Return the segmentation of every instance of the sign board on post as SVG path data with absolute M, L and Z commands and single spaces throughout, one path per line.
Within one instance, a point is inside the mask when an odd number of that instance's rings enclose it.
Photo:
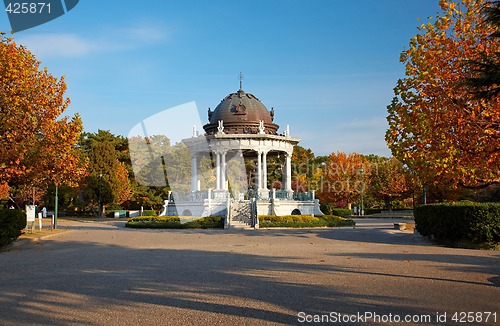
M 36 214 L 36 205 L 27 205 L 25 206 L 26 212 L 26 220 L 27 222 L 26 229 L 27 232 L 29 227 L 28 228 L 29 223 L 31 223 L 32 233 L 34 230 L 34 225 Z
M 26 205 L 26 212 L 27 222 L 33 222 L 35 221 L 36 213 L 36 205 Z

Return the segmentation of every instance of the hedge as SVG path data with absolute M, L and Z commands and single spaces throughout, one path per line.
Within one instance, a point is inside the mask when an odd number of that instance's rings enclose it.
M 378 214 L 382 212 L 382 210 L 378 208 L 365 208 L 364 210 L 364 214 L 367 215 Z
M 302 215 L 288 215 L 284 216 L 266 215 L 259 215 L 259 223 L 260 227 L 290 227 L 294 228 L 309 227 L 332 227 L 351 226 L 355 225 L 355 222 L 349 219 L 346 219 L 342 217 L 331 215 L 314 216 Z
M 184 217 L 176 216 L 143 216 L 131 218 L 126 222 L 126 227 L 135 228 L 167 229 L 184 229 L 199 228 L 203 229 L 212 228 L 224 228 L 224 220 L 221 216 L 198 217 L 188 216 Z M 181 219 L 186 219 L 190 221 L 186 223 L 181 223 Z
M 329 215 L 339 216 L 343 217 L 350 216 L 354 213 L 351 209 L 338 208 L 334 207 L 334 204 L 328 202 L 326 203 L 321 203 L 321 204 L 320 208 L 323 213 Z
M 416 207 L 414 211 L 414 216 L 418 232 L 424 236 L 431 237 L 439 241 L 453 245 L 465 246 L 473 245 L 473 247 L 490 248 L 500 245 L 500 203 L 485 203 L 459 202 L 457 203 L 448 203 L 425 205 Z
M 334 208 L 332 209 L 331 210 L 331 215 L 333 216 L 337 216 L 344 217 L 353 215 L 353 211 L 350 209 Z
M 19 210 L 8 209 L 6 210 L 0 210 L 0 247 L 6 246 L 16 240 L 21 234 L 21 230 L 26 227 L 26 215 L 23 211 Z

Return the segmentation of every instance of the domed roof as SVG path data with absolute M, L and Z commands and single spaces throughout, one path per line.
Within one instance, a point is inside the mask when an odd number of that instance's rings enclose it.
M 203 127 L 208 134 L 215 134 L 218 130 L 219 121 L 223 120 L 224 133 L 229 134 L 255 134 L 259 133 L 259 127 L 262 120 L 264 127 L 265 134 L 276 134 L 279 126 L 273 123 L 274 115 L 274 109 L 268 110 L 257 97 L 240 89 L 235 93 L 228 94 L 215 109 L 214 111 L 208 110 L 208 115 L 209 123 Z

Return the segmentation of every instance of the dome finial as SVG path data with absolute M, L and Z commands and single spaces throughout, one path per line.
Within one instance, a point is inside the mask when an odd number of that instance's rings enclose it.
M 242 90 L 242 83 L 244 76 L 243 76 L 241 71 L 240 70 L 239 78 L 240 88 L 238 89 Z

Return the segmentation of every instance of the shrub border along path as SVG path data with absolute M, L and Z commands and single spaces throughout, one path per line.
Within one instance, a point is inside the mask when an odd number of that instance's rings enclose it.
M 352 220 L 337 216 L 331 215 L 320 215 L 316 216 L 298 215 L 274 216 L 276 215 L 260 215 L 259 218 L 259 227 L 288 227 L 292 228 L 315 227 L 337 227 L 354 226 L 355 222 Z
M 500 203 L 487 203 L 459 202 L 457 203 L 445 203 L 426 205 L 416 207 L 414 211 L 415 220 L 419 233 L 424 236 L 430 237 L 444 244 L 461 247 L 491 249 L 500 247 Z
M 224 219 L 219 216 L 200 217 L 186 216 L 143 216 L 141 217 L 135 217 L 128 220 L 125 226 L 131 228 L 174 229 L 197 229 L 220 228 L 224 228 Z
M 224 219 L 219 216 L 202 217 L 184 216 L 144 216 L 131 218 L 127 221 L 126 226 L 131 228 L 174 229 L 186 229 L 199 228 L 203 229 L 212 228 L 224 228 Z M 259 216 L 259 226 L 264 228 L 271 227 L 287 227 L 292 228 L 315 227 L 336 227 L 353 226 L 356 224 L 353 220 L 331 215 L 318 216 L 292 215 L 283 216 L 265 215 Z

